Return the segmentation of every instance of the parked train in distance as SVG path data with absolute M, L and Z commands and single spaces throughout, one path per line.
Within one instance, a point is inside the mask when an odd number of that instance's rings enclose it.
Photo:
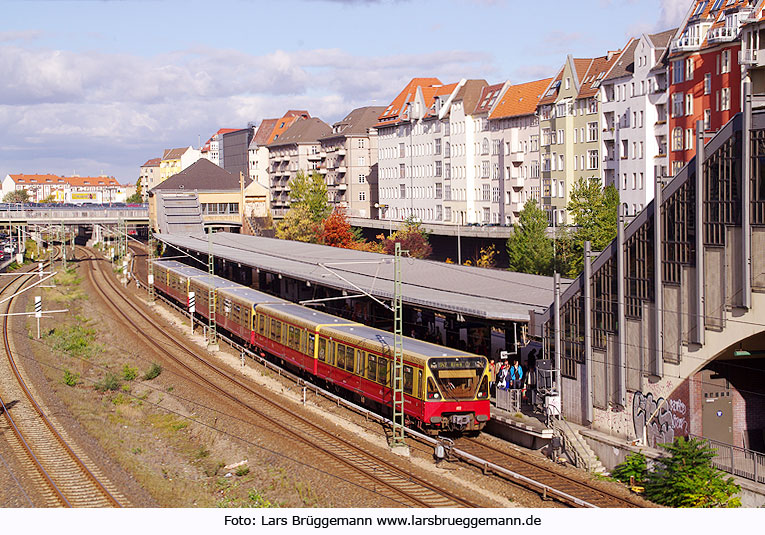
M 391 333 L 290 302 L 219 277 L 173 260 L 154 260 L 154 289 L 187 308 L 189 292 L 194 292 L 196 313 L 209 320 L 209 295 L 212 288 L 215 323 L 238 341 L 259 352 L 266 352 L 295 368 L 351 393 L 354 400 L 374 408 L 384 415 L 392 415 L 394 337 Z M 430 434 L 442 432 L 479 432 L 490 419 L 489 376 L 487 358 L 404 336 L 403 341 L 403 371 L 404 413 L 408 425 L 417 427 Z

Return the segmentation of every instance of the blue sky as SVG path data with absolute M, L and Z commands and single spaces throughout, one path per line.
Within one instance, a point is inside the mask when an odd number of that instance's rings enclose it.
M 221 127 L 244 127 L 248 122 L 281 115 L 288 108 L 301 108 L 331 124 L 358 105 L 386 105 L 413 76 L 437 76 L 446 84 L 463 78 L 482 78 L 491 83 L 503 81 L 522 82 L 554 75 L 568 53 L 578 57 L 597 56 L 624 46 L 629 36 L 667 29 L 680 22 L 691 2 L 687 0 L 597 0 L 526 2 L 514 0 L 410 1 L 404 0 L 160 1 L 144 0 L 102 1 L 0 1 L 0 177 L 9 173 L 110 174 L 122 182 L 135 182 L 140 164 L 161 155 L 163 148 L 197 145 Z

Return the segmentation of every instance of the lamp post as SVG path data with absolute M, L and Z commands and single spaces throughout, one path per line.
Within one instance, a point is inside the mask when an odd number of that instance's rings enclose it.
M 384 204 L 376 203 L 375 202 L 374 207 L 378 209 L 382 209 L 385 211 L 384 213 L 386 217 L 387 217 L 389 206 L 388 204 Z M 388 218 L 389 224 L 389 236 L 392 236 L 392 220 Z

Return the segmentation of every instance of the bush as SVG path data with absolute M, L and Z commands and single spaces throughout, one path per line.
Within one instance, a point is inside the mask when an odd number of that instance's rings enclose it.
M 65 385 L 73 387 L 77 385 L 79 381 L 80 374 L 71 372 L 70 370 L 64 368 L 64 373 L 63 382 Z
M 236 476 L 241 477 L 246 475 L 249 474 L 250 470 L 248 466 L 241 466 L 237 468 L 236 473 L 235 471 Z
M 126 364 L 125 364 L 122 371 L 123 378 L 127 381 L 132 381 L 137 377 L 138 373 L 137 368 L 133 368 Z
M 96 390 L 102 393 L 108 391 L 114 391 L 119 389 L 121 383 L 119 379 L 116 375 L 112 373 L 108 373 L 103 379 L 95 384 L 94 387 Z
M 687 440 L 683 437 L 678 437 L 670 444 L 661 444 L 662 447 L 670 452 L 670 457 L 657 459 L 658 468 L 650 473 L 646 479 L 646 497 L 656 503 L 670 507 L 687 507 L 700 508 L 723 507 L 740 507 L 741 503 L 740 498 L 733 496 L 741 490 L 731 477 L 726 477 L 711 464 L 716 452 L 702 440 L 693 439 Z
M 615 467 L 611 474 L 612 477 L 621 482 L 628 484 L 633 480 L 635 484 L 642 485 L 648 473 L 646 457 L 639 452 L 628 455 L 623 462 Z
M 151 380 L 155 378 L 161 374 L 162 370 L 162 366 L 157 363 L 153 363 L 149 369 L 144 375 L 144 380 Z

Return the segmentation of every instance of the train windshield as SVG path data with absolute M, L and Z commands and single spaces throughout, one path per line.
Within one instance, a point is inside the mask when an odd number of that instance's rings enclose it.
M 435 384 L 429 380 L 427 396 L 429 400 L 439 399 L 442 395 L 445 400 L 453 399 L 458 400 L 475 398 L 481 378 L 486 368 L 486 359 L 482 357 L 452 357 L 450 358 L 433 358 L 429 360 L 428 367 L 435 380 Z

